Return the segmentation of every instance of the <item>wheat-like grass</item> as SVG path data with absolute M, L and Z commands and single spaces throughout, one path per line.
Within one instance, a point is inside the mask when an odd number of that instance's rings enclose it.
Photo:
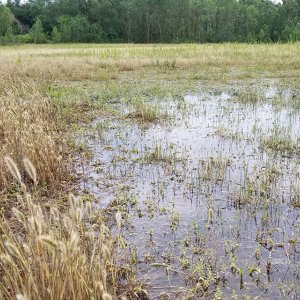
M 112 266 L 112 244 L 109 231 L 99 217 L 96 222 L 91 223 L 92 218 L 83 217 L 84 212 L 85 208 L 81 199 L 77 198 L 73 195 L 70 196 L 70 208 L 66 213 L 54 208 L 49 211 L 42 208 L 35 197 L 20 193 L 18 198 L 22 209 L 13 208 L 13 213 L 19 223 L 18 232 L 9 220 L 1 219 L 0 224 L 1 237 L 0 242 L 0 291 L 1 299 L 35 299 L 39 300 L 56 299 L 113 299 L 108 290 L 109 273 Z M 19 172 L 15 162 L 11 173 Z M 32 170 L 32 166 L 28 170 L 30 174 Z M 78 218 L 79 211 L 82 217 Z
M 19 88 L 7 88 L 0 97 L 0 157 L 11 156 L 5 159 L 6 164 L 0 163 L 0 189 L 10 189 L 13 183 L 10 179 L 11 173 L 18 182 L 30 180 L 37 183 L 36 172 L 39 173 L 40 184 L 51 186 L 60 184 L 62 180 L 68 179 L 67 161 L 62 160 L 63 157 L 67 158 L 67 149 L 61 136 L 58 119 L 55 109 L 46 97 L 39 92 L 37 87 L 20 84 Z M 20 166 L 20 172 L 7 172 L 15 170 L 13 160 Z M 36 170 L 32 167 L 34 163 Z M 23 157 L 27 158 L 23 162 Z

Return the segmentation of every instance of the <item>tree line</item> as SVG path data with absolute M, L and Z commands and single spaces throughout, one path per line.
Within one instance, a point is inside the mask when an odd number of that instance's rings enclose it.
M 167 43 L 198 42 L 202 43 L 237 42 L 287 42 L 300 40 L 300 0 L 284 0 L 280 3 L 276 3 L 269 0 L 29 0 L 25 2 L 18 0 L 8 0 L 6 4 L 0 4 L 0 42 L 8 43 L 81 42 L 98 42 Z

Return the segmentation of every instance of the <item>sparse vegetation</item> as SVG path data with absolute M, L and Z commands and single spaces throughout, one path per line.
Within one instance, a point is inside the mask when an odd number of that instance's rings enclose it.
M 292 138 L 290 134 L 288 129 L 282 128 L 280 128 L 276 126 L 273 131 L 272 131 L 270 136 L 266 137 L 262 137 L 262 141 L 261 143 L 262 147 L 264 147 L 273 151 L 280 152 L 284 155 L 300 155 L 300 138 L 298 137 Z
M 153 105 L 147 103 L 141 99 L 135 99 L 132 101 L 133 111 L 128 114 L 127 117 L 131 119 L 135 119 L 143 123 L 151 122 L 155 122 L 166 116 L 159 115 L 161 114 L 158 110 L 158 108 Z

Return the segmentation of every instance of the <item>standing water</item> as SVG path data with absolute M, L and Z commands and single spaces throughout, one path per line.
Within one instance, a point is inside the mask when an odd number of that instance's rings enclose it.
M 86 177 L 82 184 L 82 191 L 91 191 L 97 200 L 97 208 L 112 206 L 121 211 L 123 218 L 123 232 L 127 245 L 125 251 L 130 265 L 135 267 L 138 279 L 145 283 L 149 299 L 207 299 L 219 297 L 237 299 L 298 299 L 300 295 L 300 227 L 299 223 L 300 201 L 300 110 L 289 102 L 296 96 L 292 91 L 272 87 L 258 93 L 229 90 L 216 93 L 188 94 L 183 97 L 168 99 L 149 99 L 148 105 L 156 106 L 158 119 L 150 123 L 139 122 L 133 118 L 134 109 L 130 104 L 120 103 L 115 105 L 127 118 L 99 118 L 94 121 L 95 132 L 93 138 L 87 139 L 90 149 L 94 155 L 84 172 Z

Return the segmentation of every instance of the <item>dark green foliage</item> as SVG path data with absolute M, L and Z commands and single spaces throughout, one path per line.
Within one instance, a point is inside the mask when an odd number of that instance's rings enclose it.
M 37 44 L 44 43 L 46 39 L 42 23 L 40 19 L 38 17 L 36 21 L 30 31 L 31 39 L 32 37 L 33 42 Z
M 35 42 L 44 42 L 47 36 L 54 42 L 139 42 L 143 43 L 152 42 L 276 42 L 285 42 L 296 41 L 300 39 L 300 0 L 283 0 L 281 4 L 268 0 L 132 0 L 31 0 L 23 2 L 10 0 L 5 7 L 0 5 L 0 35 L 4 36 L 9 32 L 7 28 L 12 26 L 7 17 L 12 11 L 14 18 L 14 26 L 12 32 L 16 34 L 30 31 L 32 38 Z M 33 32 L 41 31 L 40 26 L 46 33 L 34 35 Z M 40 20 L 41 24 L 36 29 L 36 20 Z M 5 8 L 6 17 L 1 17 Z
M 61 41 L 66 42 L 96 42 L 100 41 L 101 35 L 101 30 L 100 25 L 98 28 L 96 24 L 91 24 L 86 16 L 79 15 L 75 16 L 62 16 L 58 18 L 58 29 L 57 34 L 60 33 Z
M 61 42 L 61 35 L 56 26 L 54 26 L 51 34 L 51 38 L 54 43 L 58 43 Z
M 2 5 L 0 5 L 0 37 L 3 37 L 11 34 L 12 32 L 12 20 L 13 22 L 11 11 L 10 13 L 10 9 Z

